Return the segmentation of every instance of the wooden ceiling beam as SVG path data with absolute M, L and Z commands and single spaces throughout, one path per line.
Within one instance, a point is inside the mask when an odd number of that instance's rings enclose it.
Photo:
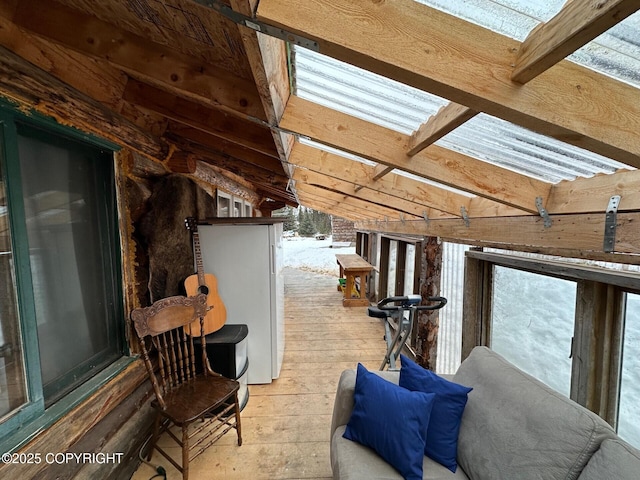
M 302 190 L 298 194 L 302 206 L 310 208 L 326 213 L 339 216 L 351 220 L 364 220 L 368 218 L 366 212 L 331 201 L 330 201 L 323 197 L 313 193 L 308 193 Z
M 265 169 L 248 164 L 242 161 L 221 153 L 202 148 L 199 149 L 195 146 L 184 151 L 193 154 L 199 160 L 239 176 L 253 184 L 269 185 L 274 188 L 281 191 L 285 191 L 288 182 L 288 178 Z
M 165 137 L 180 147 L 186 147 L 190 145 L 198 144 L 205 148 L 237 159 L 248 164 L 273 172 L 275 174 L 285 177 L 281 162 L 276 158 L 269 156 L 235 143 L 227 141 L 198 129 L 174 122 L 169 122 Z
M 253 82 L 238 77 L 228 71 L 153 42 L 98 19 L 56 3 L 44 0 L 31 0 L 27 2 L 18 2 L 13 21 L 18 26 L 90 57 L 106 60 L 130 74 L 173 93 L 236 115 L 266 120 L 260 97 Z
M 318 201 L 303 194 L 301 194 L 301 205 L 319 211 L 352 221 L 356 221 L 361 220 L 365 218 L 358 215 L 352 211 L 346 211 L 329 205 L 325 205 Z
M 274 127 L 278 124 L 290 95 L 290 86 L 286 45 L 282 40 L 261 34 L 252 29 L 239 25 L 238 28 L 264 109 L 268 123 Z M 293 136 L 273 129 L 272 134 L 285 170 L 290 149 L 294 141 Z M 230 0 L 231 5 L 234 10 L 250 17 L 254 16 L 258 0 Z
M 316 186 L 302 184 L 297 187 L 301 199 L 311 197 L 318 203 L 322 203 L 327 208 L 335 209 L 341 212 L 351 212 L 358 215 L 362 219 L 389 219 L 396 220 L 400 218 L 400 212 L 390 208 L 381 207 L 363 200 L 353 198 Z M 340 216 L 347 217 L 346 213 L 344 213 Z M 415 218 L 413 215 L 409 217 Z
M 363 200 L 329 190 L 323 187 L 305 184 L 301 184 L 296 188 L 301 192 L 312 195 L 316 198 L 321 199 L 329 204 L 333 203 L 337 208 L 348 209 L 352 209 L 357 212 L 359 212 L 367 218 L 388 218 L 398 220 L 401 216 L 401 212 L 389 207 L 382 206 Z M 417 218 L 411 215 L 410 218 Z
M 549 212 L 558 214 L 588 212 L 605 212 L 610 198 L 614 195 L 619 195 L 621 199 L 617 212 L 630 211 L 640 211 L 640 169 L 630 171 L 620 171 L 614 174 L 603 174 L 588 178 L 579 178 L 572 181 L 564 181 L 554 185 L 550 193 L 546 207 Z
M 516 216 L 526 214 L 523 210 L 517 209 L 480 197 L 469 197 L 442 187 L 430 183 L 426 183 L 397 174 L 392 174 L 375 182 L 371 182 L 371 176 L 376 172 L 378 167 L 374 167 L 355 161 L 300 143 L 296 143 L 293 148 L 290 160 L 292 164 L 336 179 L 344 180 L 353 185 L 352 190 L 346 193 L 358 195 L 365 190 L 378 192 L 412 202 L 421 209 L 418 214 L 438 217 L 445 216 L 454 216 L 461 217 L 461 210 L 463 206 L 470 217 L 499 216 Z
M 633 13 L 640 9 L 640 3 L 636 0 L 623 0 L 577 1 L 573 0 L 567 2 L 559 12 L 548 21 L 539 25 L 533 29 L 519 48 L 511 78 L 515 82 L 525 84 L 542 73 Z
M 369 187 L 384 194 L 390 195 L 413 202 L 422 209 L 436 209 L 445 213 L 459 216 L 461 206 L 470 209 L 471 197 L 462 195 L 398 175 L 390 175 L 372 185 L 372 177 L 376 168 L 361 162 L 354 161 L 304 144 L 297 143 L 293 146 L 290 162 L 295 165 L 325 175 L 330 178 L 343 180 L 353 185 L 351 193 L 357 195 Z M 357 186 L 364 187 L 356 190 Z
M 295 143 L 290 159 L 292 164 L 325 175 L 330 178 L 343 180 L 353 185 L 350 194 L 358 194 L 369 187 L 376 167 L 370 166 L 364 163 L 348 159 L 304 144 Z M 459 214 L 462 206 L 469 210 L 471 197 L 464 196 L 448 190 L 442 189 L 399 175 L 393 174 L 382 179 L 370 188 L 385 194 L 408 200 L 425 209 L 436 209 L 449 214 Z M 357 185 L 364 188 L 356 190 Z
M 365 188 L 355 193 L 353 183 L 306 169 L 296 168 L 292 177 L 296 182 L 296 186 L 303 184 L 319 186 L 338 192 L 351 197 L 363 200 L 380 205 L 390 207 L 404 213 L 419 216 L 427 215 L 427 218 L 453 218 L 455 215 L 448 214 L 386 193 Z
M 413 156 L 417 154 L 478 114 L 478 112 L 467 107 L 453 102 L 451 102 L 442 107 L 415 131 L 411 135 L 409 142 L 407 156 Z
M 436 236 L 446 241 L 527 251 L 550 252 L 566 256 L 583 255 L 587 252 L 605 255 L 603 251 L 605 224 L 605 214 L 578 214 L 576 215 L 551 215 L 551 227 L 545 228 L 543 218 L 534 216 L 482 218 L 472 219 L 467 226 L 463 220 L 453 219 L 436 219 L 429 222 L 420 221 L 390 222 L 383 226 L 374 229 L 391 233 L 430 236 Z M 640 221 L 640 212 L 618 213 L 614 253 L 640 254 L 640 246 L 637 241 L 637 226 Z M 367 229 L 367 223 L 363 222 L 355 227 Z
M 638 88 L 565 60 L 559 62 L 542 76 L 524 85 L 511 81 L 513 66 L 520 44 L 515 40 L 413 0 L 396 0 L 392 2 L 362 2 L 358 0 L 261 0 L 257 12 L 259 20 L 318 42 L 320 51 L 327 55 L 466 106 L 635 167 L 640 167 L 640 104 L 637 100 Z
M 412 158 L 407 156 L 408 136 L 297 97 L 292 95 L 281 121 L 281 127 L 301 134 L 319 142 L 379 163 L 408 172 L 427 179 L 532 213 L 537 213 L 535 202 L 537 197 L 547 198 L 551 187 L 550 183 L 543 182 L 433 144 Z
M 138 106 L 170 119 L 200 130 L 219 138 L 276 158 L 278 155 L 271 132 L 268 128 L 254 122 L 172 95 L 165 91 L 130 78 L 123 95 L 125 100 Z

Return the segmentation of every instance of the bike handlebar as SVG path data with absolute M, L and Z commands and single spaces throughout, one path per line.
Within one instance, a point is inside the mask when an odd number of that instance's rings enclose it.
M 439 302 L 435 305 L 417 305 L 422 299 L 421 295 L 413 294 L 412 295 L 387 297 L 378 302 L 377 307 L 381 310 L 392 311 L 405 310 L 410 308 L 414 308 L 417 310 L 435 310 L 443 308 L 447 302 L 446 298 L 438 296 L 427 297 L 425 301 L 432 302 Z M 387 305 L 391 303 L 400 303 L 400 305 Z

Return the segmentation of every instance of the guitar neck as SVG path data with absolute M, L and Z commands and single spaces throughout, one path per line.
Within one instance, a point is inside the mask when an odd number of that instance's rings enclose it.
M 199 285 L 205 285 L 205 278 L 200 246 L 199 235 L 197 231 L 193 231 L 193 235 L 194 249 L 196 266 Z

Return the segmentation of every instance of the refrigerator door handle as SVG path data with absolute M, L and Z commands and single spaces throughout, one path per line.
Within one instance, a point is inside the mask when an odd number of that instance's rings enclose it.
M 275 249 L 275 245 L 271 244 L 270 246 L 271 252 L 271 274 L 274 275 L 276 274 L 276 261 L 275 254 L 276 256 Z

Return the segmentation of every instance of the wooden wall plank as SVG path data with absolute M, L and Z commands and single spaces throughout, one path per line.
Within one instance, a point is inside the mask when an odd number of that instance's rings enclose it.
M 35 453 L 39 452 L 43 455 L 47 453 L 65 452 L 85 435 L 92 427 L 96 425 L 127 398 L 147 377 L 147 372 L 141 360 L 133 363 L 119 375 L 94 393 L 85 401 L 71 411 L 62 419 L 36 437 L 20 451 L 24 453 L 31 452 Z M 0 474 L 3 478 L 28 479 L 38 478 L 41 471 L 47 467 L 46 461 L 39 464 L 0 464 Z
M 90 132 L 99 137 L 107 139 L 116 144 L 127 146 L 135 151 L 156 159 L 164 159 L 168 152 L 168 146 L 161 140 L 148 133 L 93 99 L 63 83 L 4 47 L 0 47 L 0 94 L 16 101 L 45 115 L 53 117 L 60 123 L 73 126 L 83 131 Z

